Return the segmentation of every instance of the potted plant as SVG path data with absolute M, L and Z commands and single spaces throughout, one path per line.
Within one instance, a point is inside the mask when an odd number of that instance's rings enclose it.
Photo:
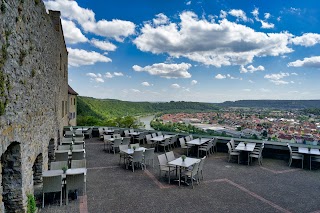
M 67 169 L 66 165 L 65 167 L 64 165 L 62 168 L 64 175 L 66 173 Z
M 73 148 L 72 144 L 70 144 L 70 150 L 72 153 Z
M 247 142 L 244 142 L 245 147 L 247 144 Z
M 133 146 L 133 150 L 135 151 L 136 150 L 136 146 Z
M 310 152 L 311 148 L 311 146 L 308 146 L 308 152 Z
M 186 158 L 186 157 L 187 156 L 183 155 L 180 157 L 182 158 L 182 162 L 184 162 Z

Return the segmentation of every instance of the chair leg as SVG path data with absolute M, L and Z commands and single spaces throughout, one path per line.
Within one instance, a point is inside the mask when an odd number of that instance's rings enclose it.
M 60 206 L 62 206 L 62 196 L 63 192 L 61 187 L 60 198 Z
M 44 208 L 44 193 L 42 193 L 43 195 L 42 204 L 42 208 Z

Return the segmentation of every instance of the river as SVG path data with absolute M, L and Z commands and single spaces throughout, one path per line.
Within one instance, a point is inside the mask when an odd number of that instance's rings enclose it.
M 150 116 L 141 117 L 139 118 L 140 122 L 144 123 L 146 131 L 147 130 L 154 130 L 150 125 L 150 123 L 153 119 L 155 117 L 154 115 L 150 115 Z

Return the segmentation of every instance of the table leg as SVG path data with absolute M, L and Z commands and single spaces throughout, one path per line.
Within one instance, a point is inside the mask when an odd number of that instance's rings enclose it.
M 178 168 L 180 168 L 179 171 L 179 187 L 181 184 L 181 167 Z

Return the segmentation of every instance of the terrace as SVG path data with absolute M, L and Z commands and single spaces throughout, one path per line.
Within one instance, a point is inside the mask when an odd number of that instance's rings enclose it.
M 134 172 L 126 169 L 121 163 L 119 166 L 119 154 L 110 153 L 103 150 L 103 142 L 97 136 L 86 140 L 87 178 L 87 193 L 76 200 L 69 201 L 69 205 L 59 206 L 58 198 L 39 212 L 167 212 L 171 211 L 178 212 L 264 212 L 320 212 L 320 199 L 319 192 L 320 178 L 319 167 L 312 170 L 300 168 L 300 162 L 294 163 L 292 167 L 288 167 L 289 151 L 280 149 L 275 151 L 277 155 L 270 156 L 270 150 L 266 150 L 266 155 L 263 159 L 262 167 L 255 161 L 249 166 L 232 162 L 228 163 L 228 155 L 225 151 L 226 147 L 223 139 L 219 139 L 218 151 L 206 159 L 204 166 L 204 179 L 200 185 L 195 185 L 194 189 L 186 185 L 168 184 L 167 178 L 159 177 L 158 162 L 155 158 L 155 167 L 147 166 L 146 170 L 138 169 Z M 175 147 L 174 152 L 176 156 L 183 155 L 183 150 Z M 164 152 L 156 152 L 157 155 Z

